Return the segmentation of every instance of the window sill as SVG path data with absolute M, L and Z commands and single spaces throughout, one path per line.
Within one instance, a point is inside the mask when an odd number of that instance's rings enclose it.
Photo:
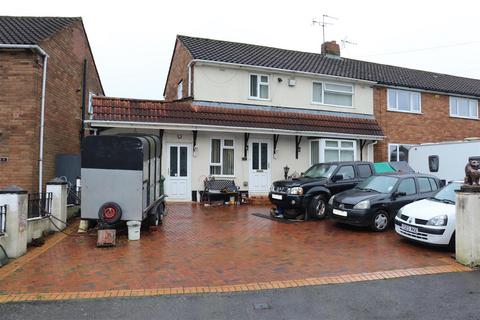
M 476 121 L 480 120 L 477 116 L 476 118 L 474 117 L 466 117 L 460 116 L 450 115 L 450 118 L 464 119 L 467 120 L 478 120 Z
M 340 105 L 326 104 L 318 102 L 316 102 L 312 101 L 311 104 L 313 105 L 320 106 L 333 107 L 340 108 L 355 109 L 355 106 L 348 106 Z
M 406 113 L 409 114 L 418 115 L 422 115 L 424 114 L 420 111 L 421 112 L 407 111 L 399 110 L 387 109 L 388 112 Z
M 271 101 L 271 99 L 269 98 L 265 99 L 256 97 L 251 97 L 251 96 L 247 99 L 251 100 L 260 101 Z

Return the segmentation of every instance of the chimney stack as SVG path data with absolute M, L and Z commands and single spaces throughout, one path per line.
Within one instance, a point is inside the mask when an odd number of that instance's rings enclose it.
M 327 55 L 335 56 L 340 57 L 340 48 L 339 44 L 336 43 L 336 41 L 326 41 L 328 42 L 324 42 L 321 47 L 321 53 Z

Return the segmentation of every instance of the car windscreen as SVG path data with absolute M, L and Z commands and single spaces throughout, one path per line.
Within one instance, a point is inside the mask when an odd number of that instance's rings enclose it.
M 317 164 L 311 167 L 305 172 L 304 177 L 311 178 L 329 178 L 333 173 L 337 167 L 337 165 L 329 164 Z
M 433 199 L 446 202 L 455 203 L 455 191 L 459 190 L 461 186 L 461 183 L 453 182 L 438 191 L 433 197 Z
M 398 181 L 398 177 L 384 176 L 373 176 L 357 185 L 357 189 L 372 191 L 375 191 L 381 193 L 390 193 Z

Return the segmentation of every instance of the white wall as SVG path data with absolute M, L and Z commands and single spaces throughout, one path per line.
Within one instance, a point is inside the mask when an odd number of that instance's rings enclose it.
M 192 190 L 203 190 L 203 181 L 209 175 L 210 159 L 210 143 L 211 138 L 234 139 L 235 157 L 234 177 L 230 177 L 227 179 L 234 179 L 237 185 L 243 190 L 248 190 L 249 172 L 249 161 L 242 160 L 244 153 L 244 134 L 240 133 L 210 132 L 205 132 L 199 131 L 197 137 L 197 151 L 192 160 L 192 173 L 191 180 Z M 299 174 L 306 171 L 310 166 L 310 140 L 303 136 L 300 146 L 301 150 L 299 154 L 299 159 L 295 159 L 295 136 L 287 136 L 281 135 L 278 141 L 277 148 L 278 152 L 275 158 L 272 154 L 271 171 L 272 176 L 271 181 L 279 180 L 284 178 L 284 167 L 288 165 L 290 175 L 296 172 Z M 169 162 L 167 158 L 167 145 L 172 143 L 187 144 L 193 144 L 193 133 L 190 131 L 173 131 L 169 130 L 164 132 L 162 162 L 162 174 L 165 176 L 168 170 Z M 133 132 L 153 134 L 158 134 L 158 130 L 132 129 L 109 129 L 101 134 L 110 134 L 122 132 Z M 373 161 L 373 147 L 364 147 L 363 154 L 363 160 L 368 161 Z M 250 141 L 253 139 L 269 139 L 273 154 L 273 135 L 262 135 L 250 134 Z M 357 140 L 357 160 L 360 160 L 360 144 Z
M 368 114 L 373 114 L 373 88 L 368 84 L 358 82 L 354 84 L 354 88 L 353 107 L 337 107 L 312 103 L 313 81 L 323 81 L 335 83 L 342 83 L 353 84 L 348 81 L 339 81 L 326 78 L 309 76 L 296 74 L 267 73 L 263 71 L 248 70 L 244 68 L 224 67 L 200 64 L 194 65 L 193 88 L 193 92 L 195 100 L 215 101 L 235 103 L 254 104 L 270 106 L 280 106 L 297 108 Z M 265 100 L 249 99 L 249 77 L 251 73 L 270 74 L 270 100 Z M 288 81 L 291 77 L 297 81 L 295 87 L 288 87 Z M 278 82 L 278 78 L 282 78 L 282 82 Z

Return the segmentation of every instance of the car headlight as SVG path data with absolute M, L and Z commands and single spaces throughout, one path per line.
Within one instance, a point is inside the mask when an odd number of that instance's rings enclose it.
M 364 200 L 356 204 L 353 208 L 356 209 L 369 209 L 370 207 L 370 200 Z
M 400 210 L 399 208 L 398 214 L 397 212 L 396 217 L 401 218 L 402 212 L 403 212 L 403 208 L 401 208 Z
M 428 219 L 427 225 L 434 226 L 446 226 L 448 221 L 448 219 L 447 215 L 442 215 L 434 217 L 429 220 Z
M 273 183 L 270 188 L 270 191 L 273 192 L 275 187 L 274 187 Z
M 293 187 L 288 189 L 288 193 L 294 195 L 302 195 L 303 193 L 303 188 L 301 187 Z

